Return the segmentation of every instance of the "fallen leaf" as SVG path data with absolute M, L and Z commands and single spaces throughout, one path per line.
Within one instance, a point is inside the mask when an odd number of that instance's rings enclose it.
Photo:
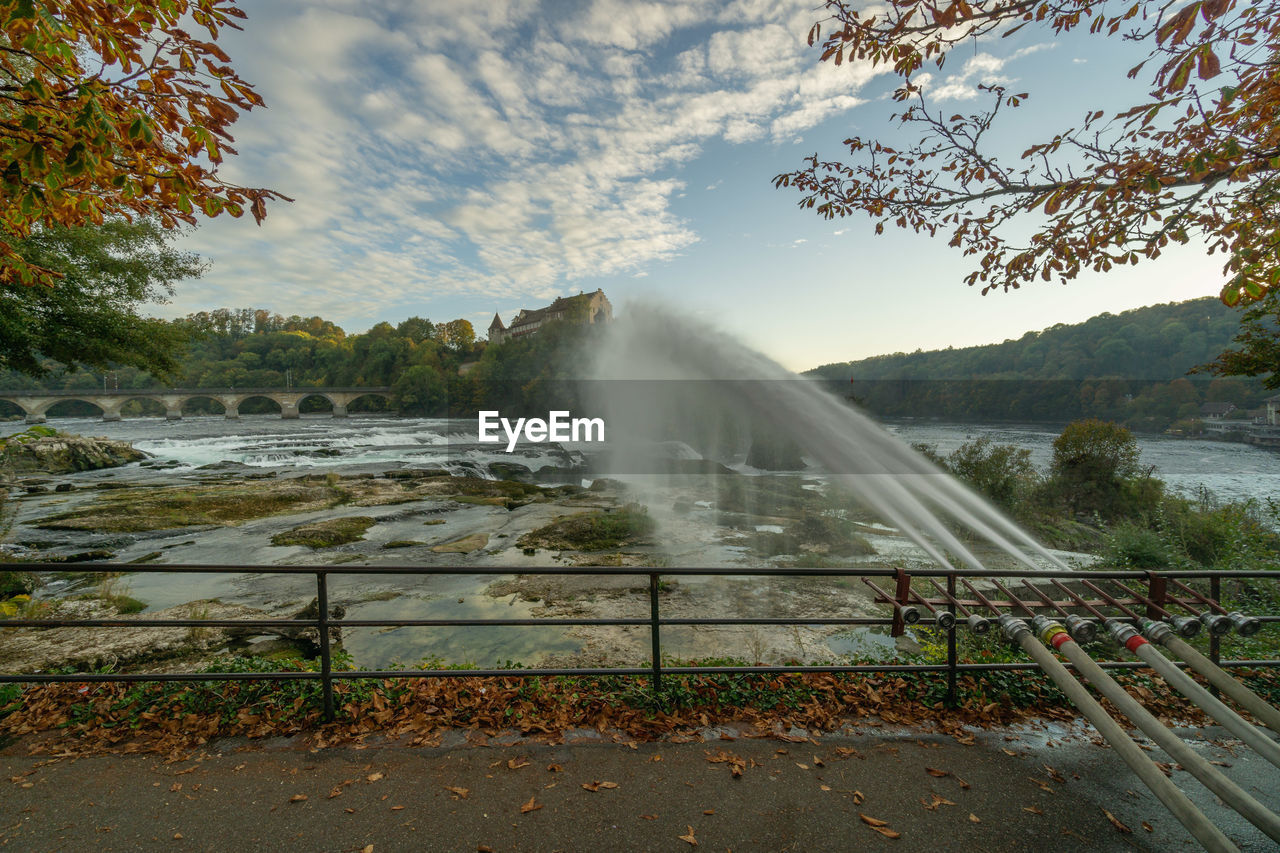
M 656 753 L 650 757 L 649 762 L 659 762 L 663 761 L 662 755 Z
M 821 758 L 815 755 L 813 758 L 813 762 L 814 766 L 819 767 L 824 767 L 825 765 Z
M 880 826 L 871 826 L 870 828 L 884 836 L 893 839 L 900 838 L 901 834 L 898 832 L 889 828 Z
M 853 800 L 855 805 L 861 804 L 864 800 L 864 796 L 862 792 L 856 789 L 853 793 Z
M 931 767 L 927 767 L 926 771 L 929 775 L 940 778 L 945 777 L 950 775 L 949 771 L 946 771 Z
M 1032 777 L 1026 777 L 1042 790 L 1049 793 L 1056 793 L 1052 787 L 1042 780 Z
M 703 815 L 714 815 L 715 813 L 714 809 L 708 809 L 703 811 Z
M 1030 806 L 1028 807 L 1023 807 L 1022 810 L 1030 813 L 1039 815 L 1043 815 L 1044 813 L 1041 809 L 1035 806 Z
M 368 783 L 372 783 L 376 782 L 384 778 L 384 774 L 380 772 L 376 772 L 371 774 L 366 777 Z
M 955 776 L 956 780 L 962 789 L 968 789 L 972 786 L 965 780 L 958 776 Z
M 463 799 L 467 799 L 471 790 L 463 787 L 451 786 L 444 786 L 446 790 L 450 791 L 458 798 Z
M 602 789 L 613 789 L 618 787 L 617 783 L 605 781 L 594 781 L 590 783 L 584 783 L 580 786 L 586 790 L 593 792 L 597 792 Z
M 1131 829 L 1124 824 L 1105 808 L 1100 809 L 1111 824 L 1121 833 L 1131 833 Z
M 181 791 L 182 787 L 181 783 L 175 783 L 169 789 L 170 792 L 176 792 Z
M 824 784 L 825 785 L 820 785 L 820 790 L 825 791 L 830 791 L 833 789 L 829 786 Z
M 295 794 L 290 798 L 289 802 L 294 803 L 306 801 L 308 799 L 307 795 L 303 794 Z
M 970 813 L 969 817 L 969 821 L 973 823 L 980 823 L 981 819 L 977 817 L 974 813 Z
M 1015 757 L 1019 754 L 1014 750 L 1006 748 L 1002 748 L 1002 752 L 1011 757 Z
M 643 814 L 645 815 L 640 815 L 641 819 L 652 821 L 657 820 L 658 815 L 654 814 Z
M 336 786 L 328 793 L 328 798 L 332 799 L 342 795 L 344 790 L 340 786 Z
M 536 796 L 531 796 L 530 800 L 522 805 L 521 805 L 520 810 L 521 814 L 526 814 L 543 808 L 543 804 L 537 803 L 536 800 Z
M 521 757 L 513 758 L 507 761 L 507 765 L 509 769 L 514 770 L 529 766 L 530 762 Z
M 1141 823 L 1142 828 L 1149 833 L 1153 832 L 1153 828 L 1151 824 L 1150 824 L 1144 820 Z
M 878 827 L 887 826 L 889 822 L 872 817 L 865 814 L 859 813 L 860 819 L 869 826 Z
M 796 766 L 803 770 L 807 770 L 806 771 L 810 769 L 808 765 L 801 763 L 796 762 Z
M 184 836 L 180 833 L 176 833 L 172 836 L 174 840 L 179 840 L 183 839 Z
M 348 814 L 352 814 L 356 812 L 356 808 L 346 808 L 345 807 L 344 812 Z
M 698 846 L 698 842 L 695 837 L 693 828 L 690 824 L 687 828 L 687 834 L 685 835 L 678 836 L 678 838 L 692 846 Z
M 478 853 L 496 853 L 495 849 L 487 845 L 478 845 L 476 849 Z
M 362 848 L 362 853 L 374 853 L 374 844 L 369 844 Z
M 550 772 L 556 773 L 563 772 L 563 767 L 558 764 L 549 764 L 546 769 Z
M 405 807 L 401 805 L 396 805 L 398 806 L 392 806 L 390 810 L 395 811 L 403 810 Z
M 836 752 L 843 757 L 848 757 L 855 756 L 861 758 L 864 756 L 855 748 L 851 747 L 836 747 Z

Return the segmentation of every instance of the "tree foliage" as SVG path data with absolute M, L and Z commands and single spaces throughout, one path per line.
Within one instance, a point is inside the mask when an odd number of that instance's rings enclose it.
M 65 367 L 127 365 L 166 375 L 177 369 L 175 352 L 186 339 L 185 329 L 166 321 L 138 316 L 137 309 L 143 303 L 166 299 L 176 281 L 200 275 L 203 268 L 195 255 L 174 250 L 167 242 L 169 234 L 150 218 L 129 223 L 118 219 L 87 227 L 46 227 L 13 244 L 13 250 L 34 267 L 51 270 L 62 278 L 56 287 L 6 287 L 0 290 L 0 368 L 31 374 L 42 374 L 47 368 L 46 359 L 54 359 Z
M 165 229 L 196 222 L 196 214 L 241 216 L 247 208 L 259 223 L 266 214 L 265 200 L 286 198 L 272 190 L 242 187 L 224 180 L 218 172 L 225 154 L 235 154 L 228 129 L 243 112 L 264 104 L 260 96 L 230 68 L 230 58 L 214 43 L 222 31 L 246 16 L 231 0 L 0 0 L 0 164 L 0 282 L 53 285 L 60 270 L 35 263 L 15 245 L 43 228 L 103 223 L 113 217 L 150 217 Z
M 1087 419 L 1070 423 L 1054 441 L 1051 473 L 1063 486 L 1063 494 L 1076 512 L 1095 512 L 1109 515 L 1114 509 L 1127 482 L 1138 474 L 1139 447 L 1131 432 L 1122 426 L 1097 419 Z
M 1199 369 L 1222 376 L 1243 376 L 1264 377 L 1265 386 L 1271 389 L 1280 388 L 1280 289 L 1272 289 L 1260 300 L 1245 307 L 1241 318 L 1239 332 L 1233 340 L 1235 347 L 1220 354 L 1217 359 Z
M 903 147 L 864 137 L 847 138 L 850 162 L 809 157 L 805 168 L 777 176 L 774 183 L 801 191 L 801 205 L 829 218 L 862 212 L 874 219 L 877 234 L 888 224 L 932 235 L 942 233 L 978 263 L 965 280 L 986 292 L 1037 280 L 1072 280 L 1084 270 L 1104 271 L 1158 257 L 1171 243 L 1205 244 L 1210 253 L 1226 253 L 1224 303 L 1257 300 L 1280 282 L 1280 0 L 1249 3 L 1232 0 L 1141 0 L 1116 6 L 1101 0 L 898 0 L 871 6 L 826 0 L 829 19 L 814 26 L 809 43 L 820 43 L 824 62 L 862 61 L 890 68 L 903 81 L 893 97 L 908 106 L 894 117 L 921 138 Z M 989 108 L 967 116 L 931 110 L 916 74 L 929 62 L 941 69 L 953 47 L 982 37 L 1007 36 L 1028 27 L 1048 30 L 1055 36 L 1082 29 L 1099 38 L 1123 38 L 1151 51 L 1128 75 L 1150 79 L 1147 98 L 1118 111 L 1090 110 L 1072 126 L 1032 145 L 1011 165 L 992 154 L 991 137 L 1005 112 L 1017 108 L 1029 95 L 988 84 Z

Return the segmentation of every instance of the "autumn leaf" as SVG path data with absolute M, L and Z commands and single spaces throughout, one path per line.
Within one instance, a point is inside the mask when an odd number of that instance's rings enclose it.
M 860 819 L 869 826 L 878 827 L 888 826 L 888 822 L 869 816 L 865 814 L 859 813 Z
M 303 802 L 308 799 L 307 795 L 303 794 L 295 794 L 290 798 L 289 802 L 294 803 Z
M 892 839 L 896 839 L 901 837 L 900 833 L 894 830 L 884 826 L 871 826 L 870 828 L 875 831 L 884 836 Z
M 853 800 L 855 805 L 861 804 L 865 798 L 862 792 L 858 790 L 855 790 L 852 795 Z
M 687 827 L 687 834 L 685 835 L 678 836 L 678 838 L 692 846 L 698 846 L 698 842 L 695 837 L 693 828 L 691 825 Z
M 525 767 L 530 766 L 530 762 L 522 757 L 517 758 L 513 758 L 507 761 L 507 767 L 512 770 L 519 769 Z
M 384 774 L 381 772 L 374 772 L 376 773 L 369 774 L 366 778 L 367 782 L 372 783 L 376 782 L 384 778 Z
M 1044 813 L 1041 809 L 1035 806 L 1022 807 L 1023 811 L 1039 815 L 1043 815 Z
M 1121 833 L 1131 833 L 1131 829 L 1114 816 L 1111 812 L 1104 808 L 1101 809 L 1101 810 L 1110 823 Z
M 605 781 L 594 781 L 590 783 L 584 783 L 580 786 L 585 790 L 593 792 L 597 792 L 603 789 L 614 789 L 618 787 L 617 783 Z
M 971 812 L 968 817 L 969 821 L 976 824 L 981 822 L 981 819 L 977 817 L 974 813 Z
M 641 819 L 650 821 L 654 821 L 658 819 L 658 815 L 654 814 L 640 814 Z
M 563 767 L 558 764 L 551 764 L 546 767 L 547 771 L 555 773 L 563 772 Z
M 449 786 L 444 786 L 446 790 L 451 792 L 458 798 L 463 799 L 467 799 L 471 790 L 465 787 Z
M 543 808 L 543 804 L 536 802 L 536 795 L 531 797 L 529 801 L 520 806 L 520 810 L 521 814 L 526 814 Z
M 1149 832 L 1153 832 L 1153 826 L 1145 820 L 1141 822 L 1141 826 L 1145 831 Z
M 931 767 L 927 767 L 926 772 L 931 776 L 939 778 L 945 777 L 950 775 L 949 771 L 946 771 Z

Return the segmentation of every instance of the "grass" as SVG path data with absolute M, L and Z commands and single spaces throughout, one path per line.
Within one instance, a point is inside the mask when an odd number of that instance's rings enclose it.
M 366 531 L 376 523 L 375 519 L 362 516 L 329 519 L 299 526 L 275 535 L 271 539 L 272 545 L 285 546 L 303 546 L 315 549 L 327 548 L 362 540 Z
M 344 495 L 338 490 L 324 483 L 285 482 L 187 488 L 132 488 L 108 491 L 88 507 L 55 515 L 38 522 L 36 526 L 43 529 L 86 530 L 105 533 L 124 533 L 209 525 L 232 526 L 247 520 L 332 507 L 342 502 Z
M 643 506 L 632 503 L 616 509 L 561 517 L 549 524 L 529 532 L 516 541 L 521 548 L 536 547 L 565 550 L 596 551 L 612 550 L 627 545 L 639 544 L 654 532 L 656 525 Z

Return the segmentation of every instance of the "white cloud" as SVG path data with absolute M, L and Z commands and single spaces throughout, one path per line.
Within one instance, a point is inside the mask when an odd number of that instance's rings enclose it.
M 930 100 L 936 102 L 951 100 L 972 100 L 980 94 L 979 85 L 1007 84 L 1015 80 L 1001 73 L 1007 64 L 1036 52 L 1054 47 L 1053 43 L 1040 43 L 1020 49 L 1004 57 L 999 57 L 986 53 L 978 53 L 966 59 L 960 71 L 946 78 L 937 86 L 932 85 L 934 75 L 929 73 L 917 75 L 915 82 L 922 87 Z
M 400 2 L 396 0 L 271 0 L 228 47 L 244 77 L 255 82 L 271 108 L 253 113 L 237 125 L 241 155 L 225 167 L 227 179 L 277 189 L 298 199 L 294 205 L 273 204 L 264 228 L 217 220 L 201 228 L 186 242 L 214 262 L 200 300 L 181 292 L 178 310 L 228 304 L 296 303 L 350 317 L 451 294 L 541 298 L 571 290 L 576 279 L 605 274 L 643 275 L 652 263 L 671 258 L 700 238 L 670 207 L 687 189 L 679 171 L 710 143 L 789 142 L 827 118 L 861 103 L 857 91 L 874 75 L 863 65 L 824 65 L 803 41 L 814 12 L 810 0 L 741 0 L 717 11 L 703 2 L 591 0 L 564 16 L 566 4 L 516 0 Z

